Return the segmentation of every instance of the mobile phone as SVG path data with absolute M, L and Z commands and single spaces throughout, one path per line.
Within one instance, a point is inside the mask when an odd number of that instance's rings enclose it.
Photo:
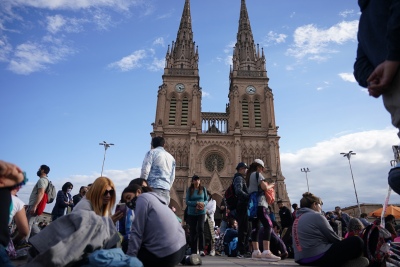
M 122 212 L 124 215 L 126 212 L 126 203 L 118 203 L 116 207 L 116 211 L 118 211 L 118 210 Z

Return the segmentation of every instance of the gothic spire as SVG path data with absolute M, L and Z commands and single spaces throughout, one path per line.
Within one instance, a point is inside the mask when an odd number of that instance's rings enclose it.
M 262 51 L 260 56 L 259 46 L 256 47 L 254 41 L 249 18 L 248 14 L 245 0 L 241 0 L 241 7 L 240 14 L 238 31 L 237 36 L 237 41 L 234 48 L 233 55 L 233 70 L 234 74 L 238 74 L 237 71 L 260 71 L 265 72 L 265 61 L 264 52 Z
M 172 42 L 171 49 L 168 48 L 166 59 L 166 69 L 170 68 L 175 69 L 198 69 L 198 53 L 197 49 L 193 40 L 193 35 L 191 19 L 190 4 L 190 0 L 185 0 L 185 3 L 180 23 L 179 29 L 177 35 L 176 41 Z

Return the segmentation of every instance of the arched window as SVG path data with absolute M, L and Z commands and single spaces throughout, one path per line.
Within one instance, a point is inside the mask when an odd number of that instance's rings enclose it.
M 169 118 L 169 125 L 175 125 L 176 113 L 176 100 L 175 96 L 173 96 L 170 101 L 170 105 Z
M 182 101 L 182 110 L 181 121 L 181 125 L 188 125 L 188 102 L 189 102 L 187 97 L 185 96 Z
M 260 102 L 257 98 L 254 102 L 254 111 L 255 127 L 257 128 L 261 128 L 261 115 Z
M 248 103 L 247 99 L 243 99 L 242 102 L 242 121 L 243 127 L 249 127 L 249 116 Z

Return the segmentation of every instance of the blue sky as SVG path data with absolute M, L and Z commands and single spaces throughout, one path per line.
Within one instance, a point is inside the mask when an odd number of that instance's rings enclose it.
M 26 203 L 36 178 L 35 174 L 39 165 L 46 164 L 51 167 L 50 177 L 59 188 L 68 180 L 74 184 L 73 194 L 100 175 L 104 148 L 98 144 L 104 140 L 116 144 L 107 151 L 104 174 L 112 178 L 120 193 L 129 180 L 138 176 L 144 155 L 150 147 L 151 124 L 154 120 L 158 87 L 162 82 L 163 67 L 168 45 L 175 41 L 185 0 L 37 0 L 3 0 L 0 5 L 0 76 L 1 100 L 0 112 L 2 145 L 0 151 L 0 158 L 17 164 L 27 171 L 30 181 L 19 193 Z M 357 153 L 351 160 L 358 196 L 360 203 L 383 203 L 387 190 L 387 174 L 393 154 L 390 146 L 400 143 L 380 99 L 369 97 L 366 91 L 357 85 L 352 75 L 357 43 L 356 39 L 359 11 L 356 1 L 280 1 L 246 0 L 255 42 L 265 49 L 267 71 L 274 96 L 276 121 L 279 128 L 282 170 L 291 202 L 298 202 L 307 188 L 305 176 L 299 169 L 307 166 L 311 171 L 308 175 L 310 191 L 323 198 L 326 211 L 337 205 L 345 207 L 356 203 L 348 161 L 339 154 L 352 150 Z M 240 7 L 240 0 L 191 0 L 191 9 L 194 40 L 199 48 L 200 85 L 203 89 L 202 112 L 223 112 L 228 101 L 229 73 L 233 46 L 236 40 Z M 400 203 L 399 196 L 392 194 L 391 202 Z

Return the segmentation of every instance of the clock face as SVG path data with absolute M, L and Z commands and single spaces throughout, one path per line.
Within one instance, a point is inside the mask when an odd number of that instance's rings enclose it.
M 184 84 L 178 83 L 177 85 L 176 83 L 175 90 L 178 92 L 182 92 L 186 89 L 185 88 Z
M 249 86 L 246 88 L 246 92 L 249 94 L 254 94 L 256 92 L 256 88 L 253 86 Z

